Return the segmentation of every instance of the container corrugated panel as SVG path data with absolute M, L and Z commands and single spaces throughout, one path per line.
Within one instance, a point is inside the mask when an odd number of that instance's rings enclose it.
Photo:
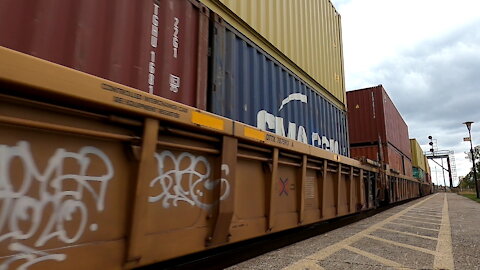
M 428 158 L 424 155 L 425 165 L 426 165 L 425 176 L 426 181 L 431 184 L 432 183 L 431 174 L 431 169 L 428 162 Z
M 424 160 L 426 167 L 425 169 L 426 173 L 430 174 L 431 172 L 431 171 L 428 161 L 428 159 L 424 154 L 423 158 L 424 156 Z
M 308 0 L 296 1 L 264 0 L 260 1 L 252 0 L 201 0 L 210 7 L 225 8 L 236 15 L 223 17 L 231 24 L 238 18 L 267 41 L 267 45 L 259 44 L 264 50 L 268 47 L 274 47 L 274 51 L 278 50 L 289 61 L 328 91 L 332 96 L 342 104 L 345 104 L 345 91 L 341 28 L 341 17 L 329 0 Z M 245 34 L 249 30 L 242 27 L 241 32 Z M 295 69 L 289 68 L 297 73 Z
M 404 155 L 411 159 L 410 143 L 408 133 L 408 127 L 381 84 L 379 86 L 351 91 L 347 92 L 348 117 L 349 131 L 349 137 L 351 145 L 359 146 L 378 143 L 379 139 L 384 145 L 388 143 L 394 147 Z
M 408 157 L 404 156 L 403 155 L 403 159 L 405 168 L 405 175 L 412 177 L 413 175 L 413 169 L 411 160 Z
M 380 160 L 378 146 L 362 146 L 358 147 L 351 147 L 350 149 L 351 157 L 357 159 L 361 159 L 359 158 L 365 157 L 372 160 L 378 161 Z
M 113 0 L 98 1 L 94 0 L 71 1 L 57 0 L 0 0 L 0 45 L 72 68 L 117 82 L 189 105 L 204 109 L 206 105 L 206 89 L 208 46 L 208 9 L 197 2 L 186 0 L 143 0 L 139 1 Z
M 215 23 L 215 32 L 213 48 L 213 59 L 211 77 L 212 84 L 209 88 L 209 111 L 269 131 L 344 155 L 348 155 L 349 148 L 346 118 L 346 112 L 337 107 L 270 56 L 225 22 L 220 20 Z
M 412 165 L 421 169 L 424 171 L 426 171 L 425 157 L 423 153 L 423 151 L 420 146 L 416 139 L 410 139 L 411 148 L 412 158 Z
M 412 167 L 410 159 L 409 159 L 393 147 L 393 146 L 389 145 L 386 147 L 382 147 L 383 151 L 383 159 L 384 163 L 389 165 L 389 167 L 396 170 L 402 174 L 409 176 L 413 176 Z M 352 146 L 350 149 L 351 157 L 357 159 L 364 157 L 373 160 L 380 162 L 379 149 L 378 145 L 372 145 L 368 146 Z

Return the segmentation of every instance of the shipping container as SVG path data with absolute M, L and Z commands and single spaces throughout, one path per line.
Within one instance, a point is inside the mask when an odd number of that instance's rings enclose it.
M 346 112 L 333 104 L 311 86 L 306 83 L 219 17 L 215 19 L 212 53 L 212 59 L 209 90 L 209 110 L 216 114 L 254 126 L 262 130 L 270 131 L 280 135 L 347 156 L 349 152 Z
M 418 179 L 422 181 L 422 182 L 425 181 L 425 171 L 418 167 L 413 166 L 413 177 Z
M 0 269 L 131 269 L 278 232 L 372 209 L 377 203 L 378 177 L 395 179 L 391 202 L 418 197 L 418 183 L 415 179 L 382 172 L 376 167 L 237 122 L 204 111 L 21 53 L 0 46 L 0 174 L 2 210 L 0 218 Z
M 182 0 L 143 0 L 139 1 L 117 0 L 98 1 L 94 0 L 71 1 L 57 0 L 0 0 L 0 45 L 97 76 L 195 107 L 205 109 L 206 103 L 206 87 L 208 52 L 208 9 L 196 1 Z
M 425 172 L 426 171 L 426 167 L 425 158 L 423 151 L 416 139 L 410 139 L 411 148 L 412 158 L 412 164 L 413 166 L 418 168 Z
M 329 0 L 313 0 L 290 1 L 268 0 L 257 1 L 247 0 L 202 0 L 202 2 L 210 8 L 282 64 L 291 70 L 309 84 L 315 86 L 315 90 L 326 90 L 325 96 L 338 106 L 345 110 L 345 92 L 341 26 L 341 17 Z
M 385 90 L 382 85 L 361 89 L 347 92 L 348 117 L 349 137 L 351 146 L 359 146 L 376 145 L 379 141 L 384 145 L 389 144 L 395 148 L 409 159 L 411 159 L 411 154 L 410 143 L 408 133 L 408 127 Z
M 431 169 L 429 164 L 428 159 L 425 154 L 424 157 L 424 158 L 426 166 L 426 172 L 425 170 L 426 177 L 425 177 L 427 182 L 431 184 L 432 182 L 431 173 Z
M 401 153 L 395 148 L 388 144 L 387 148 L 382 145 L 382 152 L 380 157 L 379 145 L 361 146 L 351 146 L 350 151 L 351 157 L 356 159 L 367 158 L 381 163 L 383 157 L 383 163 L 388 164 L 389 168 L 403 175 L 412 176 L 412 165 L 410 159 Z

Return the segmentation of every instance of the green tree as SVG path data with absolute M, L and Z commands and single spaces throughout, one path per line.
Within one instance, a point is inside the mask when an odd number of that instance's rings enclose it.
M 460 187 L 465 188 L 475 188 L 473 173 L 473 168 L 472 166 L 469 173 L 465 176 L 460 184 Z M 476 169 L 476 172 L 477 180 L 480 180 L 480 145 L 478 145 L 474 147 L 474 155 L 476 163 L 475 165 Z M 467 155 L 468 159 L 472 162 L 471 152 L 469 151 L 464 153 L 468 154 Z

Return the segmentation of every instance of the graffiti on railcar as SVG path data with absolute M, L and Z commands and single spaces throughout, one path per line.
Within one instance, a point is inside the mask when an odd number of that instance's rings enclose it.
M 20 270 L 28 269 L 28 267 L 41 262 L 49 260 L 62 261 L 66 259 L 66 254 L 50 254 L 43 251 L 39 251 L 16 242 L 9 245 L 9 250 L 12 251 L 17 252 L 17 255 L 11 257 L 5 260 L 0 266 L 0 270 L 7 270 L 12 263 L 16 261 L 23 260 L 27 261 L 17 268 Z
M 224 201 L 230 194 L 230 185 L 228 180 L 224 178 L 213 180 L 210 179 L 211 169 L 211 165 L 207 158 L 203 156 L 197 156 L 187 152 L 183 152 L 177 156 L 169 150 L 154 154 L 158 165 L 158 176 L 151 180 L 150 187 L 160 187 L 161 191 L 158 195 L 150 196 L 148 200 L 152 203 L 161 201 L 164 208 L 168 208 L 171 206 L 177 207 L 181 202 L 209 211 L 219 200 L 208 202 L 207 195 L 212 192 L 219 184 L 222 189 L 222 193 L 219 199 Z M 229 176 L 229 166 L 226 164 L 221 164 L 221 170 L 225 176 Z
M 33 264 L 48 260 L 62 261 L 66 259 L 66 254 L 51 254 L 34 249 L 43 247 L 50 239 L 55 239 L 69 245 L 79 240 L 87 229 L 91 231 L 98 231 L 98 223 L 88 223 L 89 210 L 83 199 L 87 195 L 94 199 L 96 211 L 101 212 L 105 209 L 105 201 L 106 193 L 109 182 L 114 176 L 114 169 L 111 161 L 107 155 L 98 148 L 90 146 L 83 147 L 77 152 L 71 152 L 59 147 L 48 160 L 45 170 L 41 170 L 36 162 L 30 147 L 30 143 L 25 141 L 19 141 L 15 146 L 0 145 L 0 243 L 9 241 L 8 250 L 17 253 L 0 264 L 0 270 L 5 270 L 14 262 L 25 260 L 19 269 L 26 269 Z M 95 175 L 91 175 L 92 160 L 96 162 L 95 167 L 103 167 L 104 172 Z M 23 240 L 33 240 L 33 248 L 20 243 Z M 14 171 L 23 168 L 22 177 L 14 176 Z M 75 164 L 75 171 L 65 169 L 67 164 Z

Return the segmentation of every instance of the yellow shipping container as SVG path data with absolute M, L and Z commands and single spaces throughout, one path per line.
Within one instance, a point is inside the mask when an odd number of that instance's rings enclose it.
M 431 170 L 428 162 L 428 158 L 424 155 L 424 157 L 426 168 L 426 173 L 431 174 Z
M 341 32 L 341 20 L 340 16 L 329 0 L 200 0 L 207 6 L 242 33 L 316 89 L 325 89 L 326 91 L 318 90 L 331 101 L 341 108 L 345 109 L 346 98 L 345 94 L 344 71 Z
M 427 171 L 425 160 L 425 155 L 424 157 L 423 151 L 420 146 L 416 139 L 410 139 L 411 150 L 412 156 L 412 166 L 417 167 L 423 170 L 423 171 Z

